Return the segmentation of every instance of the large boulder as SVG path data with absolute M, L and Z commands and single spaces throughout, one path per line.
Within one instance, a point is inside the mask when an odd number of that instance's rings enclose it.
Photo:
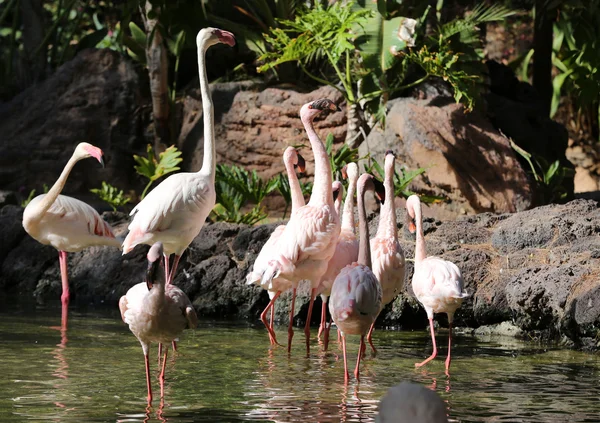
M 516 158 L 508 140 L 497 131 L 486 118 L 476 112 L 466 114 L 463 107 L 447 97 L 437 96 L 430 99 L 401 98 L 390 101 L 385 130 L 374 130 L 360 146 L 359 153 L 361 157 L 369 154 L 381 164 L 386 150 L 391 149 L 397 153 L 397 162 L 411 170 L 423 167 L 427 173 L 415 179 L 411 186 L 415 189 L 449 198 L 452 202 L 447 207 L 458 213 L 503 212 L 513 212 L 527 209 L 532 203 L 532 187 L 526 173 Z
M 132 63 L 121 55 L 109 49 L 98 50 L 90 49 L 81 51 L 73 60 L 66 63 L 45 81 L 26 90 L 7 103 L 0 105 L 0 188 L 21 192 L 25 198 L 31 189 L 42 190 L 42 181 L 50 185 L 57 179 L 78 142 L 86 141 L 99 147 L 105 152 L 106 168 L 86 162 L 76 165 L 66 186 L 65 193 L 89 194 L 89 189 L 99 187 L 102 181 L 107 181 L 116 186 L 126 188 L 134 184 L 132 152 L 144 147 L 138 145 L 140 129 L 138 109 L 140 105 L 138 77 Z M 94 172 L 84 172 L 87 166 L 94 166 Z

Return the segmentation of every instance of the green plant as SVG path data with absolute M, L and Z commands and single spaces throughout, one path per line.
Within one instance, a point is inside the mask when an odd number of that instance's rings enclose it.
M 333 180 L 343 180 L 342 175 L 342 170 L 344 166 L 350 163 L 357 162 L 359 159 L 358 148 L 352 148 L 346 144 L 343 144 L 337 151 L 333 152 L 334 135 L 329 133 L 326 138 L 325 147 L 330 161 L 330 165 L 332 172 Z
M 20 204 L 22 208 L 28 207 L 27 206 L 35 196 L 36 192 L 36 189 L 32 189 L 29 193 L 27 198 L 23 199 Z M 43 186 L 43 193 L 48 193 L 49 189 L 48 185 L 44 183 Z
M 213 210 L 213 214 L 216 220 L 221 220 L 234 223 L 243 223 L 252 225 L 266 218 L 267 215 L 262 208 L 261 204 L 265 197 L 277 188 L 277 179 L 275 178 L 265 181 L 260 178 L 255 170 L 251 172 L 234 165 L 219 164 L 216 168 L 215 186 L 216 194 L 216 204 Z M 248 213 L 241 210 L 250 203 L 255 205 Z
M 171 146 L 163 152 L 159 154 L 159 158 L 157 159 L 152 145 L 148 144 L 147 149 L 147 157 L 145 157 L 134 155 L 134 159 L 137 164 L 135 167 L 136 173 L 149 179 L 148 183 L 142 192 L 141 199 L 143 199 L 152 183 L 164 176 L 180 169 L 177 165 L 182 161 L 181 154 L 182 154 L 175 146 Z
M 527 161 L 530 167 L 532 175 L 538 187 L 539 201 L 543 204 L 547 204 L 566 199 L 569 193 L 563 185 L 564 178 L 572 177 L 574 173 L 573 169 L 567 167 L 561 166 L 559 160 L 549 163 L 541 156 L 536 157 L 517 145 L 512 139 L 509 139 L 512 148 L 522 157 Z
M 130 202 L 130 198 L 124 195 L 123 191 L 109 184 L 102 180 L 102 187 L 99 189 L 91 189 L 90 191 L 98 196 L 101 200 L 106 202 L 112 207 L 113 211 L 116 211 L 118 207 L 122 206 Z
M 418 176 L 426 172 L 426 168 L 419 168 L 415 170 L 409 170 L 401 167 L 399 172 L 395 169 L 394 176 L 394 196 L 406 198 L 416 193 L 408 189 L 408 187 L 413 180 Z M 373 158 L 369 157 L 369 164 L 363 164 L 366 173 L 370 173 L 383 182 L 385 176 L 385 172 L 382 166 Z M 442 202 L 446 200 L 444 197 L 439 196 L 419 194 L 421 201 L 425 203 L 435 203 Z

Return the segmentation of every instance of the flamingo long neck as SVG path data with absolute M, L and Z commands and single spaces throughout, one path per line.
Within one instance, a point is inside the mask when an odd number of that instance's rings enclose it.
M 422 216 L 421 205 L 419 201 L 413 206 L 414 216 L 415 214 L 416 234 L 415 259 L 416 265 L 426 258 L 427 255 L 422 224 Z
M 290 188 L 291 204 L 291 213 L 293 213 L 299 208 L 305 205 L 305 201 L 296 172 L 292 163 L 288 161 L 286 161 L 285 165 L 289 183 Z
M 147 297 L 147 305 L 146 303 L 147 312 L 151 313 L 160 309 L 163 307 L 166 301 L 165 298 L 165 285 L 164 281 L 162 282 L 155 282 L 149 292 Z
M 364 265 L 371 267 L 371 257 L 369 236 L 369 232 L 364 201 L 364 195 L 366 190 L 364 184 L 360 184 L 358 188 L 357 202 L 359 221 L 359 248 L 358 263 Z
M 79 156 L 74 153 L 65 166 L 61 174 L 54 184 L 37 205 L 33 213 L 28 213 L 27 218 L 29 222 L 34 222 L 40 220 L 56 200 L 59 195 L 62 191 L 66 183 L 67 179 L 75 164 L 84 157 Z
M 204 42 L 198 46 L 198 67 L 203 111 L 204 133 L 204 145 L 203 162 L 202 167 L 198 173 L 201 173 L 210 176 L 212 182 L 214 185 L 215 177 L 216 153 L 215 149 L 214 130 L 214 110 L 213 103 L 208 83 L 206 71 L 205 54 L 208 47 L 207 43 Z
M 312 204 L 329 204 L 333 210 L 333 201 L 331 189 L 332 181 L 331 169 L 328 155 L 324 146 L 314 129 L 312 119 L 302 117 L 302 121 L 308 136 L 314 156 L 315 170 L 313 189 L 309 202 Z
M 396 221 L 395 198 L 393 178 L 394 174 L 393 165 L 390 168 L 386 166 L 384 185 L 385 193 L 385 200 L 381 208 L 377 233 L 377 238 L 392 238 L 397 239 L 397 226 Z
M 344 204 L 343 213 L 342 226 L 342 230 L 350 230 L 355 234 L 354 208 L 354 195 L 356 187 L 356 177 L 354 180 L 350 180 L 348 187 L 348 191 L 346 195 Z

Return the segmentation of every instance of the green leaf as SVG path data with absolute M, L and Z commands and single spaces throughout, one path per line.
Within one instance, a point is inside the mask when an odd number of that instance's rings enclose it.
M 105 38 L 108 32 L 108 28 L 104 28 L 93 32 L 86 35 L 80 39 L 77 45 L 77 50 L 75 51 L 80 51 L 87 48 L 93 48 Z
M 132 21 L 129 22 L 129 26 L 132 36 L 133 40 L 141 47 L 145 49 L 147 45 L 147 37 L 144 31 Z

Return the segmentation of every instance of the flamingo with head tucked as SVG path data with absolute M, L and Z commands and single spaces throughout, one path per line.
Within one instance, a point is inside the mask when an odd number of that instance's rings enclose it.
M 283 159 L 287 174 L 290 188 L 291 202 L 291 214 L 292 216 L 299 207 L 304 206 L 305 202 L 296 171 L 296 166 L 301 174 L 305 171 L 305 160 L 297 151 L 294 147 L 288 146 L 284 152 Z M 270 302 L 261 314 L 261 319 L 268 331 L 271 345 L 277 344 L 276 336 L 273 329 L 274 311 L 274 303 L 281 293 L 286 291 L 292 288 L 292 283 L 282 278 L 278 278 L 270 282 L 272 287 L 267 287 L 270 298 Z M 277 251 L 277 243 L 284 231 L 286 225 L 279 225 L 273 232 L 262 248 L 254 263 L 253 268 L 258 269 L 265 267 L 273 254 Z M 246 278 L 247 284 L 256 284 L 260 286 L 261 275 L 251 271 Z M 270 308 L 271 312 L 271 319 L 270 326 L 267 322 L 266 315 Z M 292 315 L 289 322 L 293 322 Z
M 449 369 L 451 360 L 452 323 L 455 311 L 460 307 L 464 298 L 469 297 L 463 287 L 463 279 L 459 268 L 453 263 L 434 256 L 427 257 L 422 222 L 422 216 L 420 198 L 416 195 L 411 195 L 406 202 L 407 217 L 411 234 L 416 230 L 415 267 L 412 282 L 413 291 L 417 299 L 424 307 L 428 317 L 433 345 L 433 354 L 421 363 L 415 363 L 416 368 L 422 366 L 435 358 L 437 354 L 437 349 L 434 331 L 433 318 L 434 313 L 444 313 L 448 314 L 449 330 L 448 355 L 445 363 L 446 373 Z
M 366 190 L 375 188 L 372 175 L 365 173 L 358 179 L 357 196 L 359 219 L 359 233 L 360 239 L 358 261 L 344 267 L 336 278 L 332 287 L 329 308 L 332 317 L 342 335 L 342 343 L 345 372 L 345 383 L 348 383 L 349 377 L 346 354 L 346 334 L 361 335 L 360 345 L 354 375 L 359 381 L 359 364 L 365 347 L 364 338 L 375 319 L 381 308 L 382 294 L 381 287 L 376 277 L 370 268 L 371 264 L 371 257 L 369 241 L 369 233 L 364 202 L 364 195 Z
M 162 244 L 158 241 L 150 249 L 147 255 L 148 265 L 146 276 L 146 281 L 135 285 L 120 299 L 119 304 L 122 320 L 127 324 L 142 346 L 145 358 L 146 378 L 148 395 L 147 400 L 151 404 L 152 396 L 148 355 L 151 342 L 166 343 L 161 372 L 159 378 L 161 390 L 161 398 L 164 397 L 165 368 L 168 354 L 168 344 L 177 339 L 185 328 L 195 329 L 198 321 L 196 313 L 187 295 L 179 288 L 171 284 L 167 285 L 165 273 L 161 265 L 161 259 L 164 253 Z
M 134 216 L 129 228 L 129 233 L 123 243 L 123 254 L 128 254 L 138 243 L 151 245 L 159 241 L 163 243 L 165 258 L 166 283 L 170 284 L 173 279 L 181 256 L 202 228 L 208 215 L 214 206 L 216 200 L 215 183 L 215 166 L 216 158 L 214 132 L 214 109 L 206 75 L 205 56 L 206 50 L 211 46 L 221 43 L 231 46 L 235 46 L 235 38 L 230 32 L 213 28 L 203 28 L 196 36 L 200 85 L 202 99 L 204 127 L 204 151 L 202 168 L 197 172 L 184 172 L 171 175 L 151 191 L 130 213 Z M 169 270 L 169 256 L 175 254 L 174 262 Z
M 88 143 L 79 143 L 58 179 L 49 191 L 34 198 L 27 206 L 24 211 L 22 224 L 27 233 L 42 244 L 51 245 L 59 251 L 59 259 L 62 283 L 62 328 L 67 329 L 67 313 L 70 297 L 67 266 L 67 253 L 80 251 L 87 247 L 100 245 L 111 246 L 120 248 L 120 241 L 116 239 L 109 224 L 104 221 L 95 209 L 80 200 L 60 194 L 64 187 L 67 179 L 75 164 L 85 158 L 94 157 L 103 165 L 102 150 Z
M 372 257 L 372 269 L 382 287 L 382 309 L 396 297 L 403 290 L 405 273 L 405 260 L 403 251 L 399 242 L 396 220 L 394 181 L 395 154 L 389 149 L 385 154 L 384 173 L 385 202 L 381 205 L 377 234 L 370 242 Z M 374 353 L 377 353 L 372 341 L 372 333 L 374 329 L 375 321 L 368 332 L 367 339 Z
M 310 320 L 318 283 L 327 269 L 327 265 L 335 250 L 340 230 L 340 219 L 334 208 L 331 167 L 326 149 L 313 127 L 314 118 L 326 110 L 340 111 L 339 107 L 327 99 L 321 99 L 303 105 L 300 112 L 301 119 L 307 132 L 315 160 L 315 171 L 313 188 L 309 202 L 305 206 L 301 207 L 292 215 L 281 236 L 277 250 L 265 266 L 258 268 L 255 262 L 251 282 L 259 281 L 262 286 L 268 288 L 273 280 L 281 278 L 291 282 L 293 291 L 292 304 L 295 299 L 295 290 L 301 280 L 311 281 L 311 296 L 305 330 L 307 355 L 310 350 Z
M 318 335 L 318 338 L 324 330 L 324 349 L 327 350 L 328 344 L 329 331 L 330 327 L 326 323 L 326 314 L 327 300 L 330 294 L 333 283 L 336 277 L 345 266 L 358 260 L 359 246 L 358 240 L 355 233 L 354 208 L 354 196 L 359 175 L 358 167 L 356 163 L 350 163 L 344 167 L 342 172 L 348 179 L 348 191 L 346 195 L 343 210 L 340 234 L 333 257 L 329 261 L 326 273 L 322 277 L 319 285 L 316 291 L 321 294 L 322 301 L 321 322 Z M 340 214 L 337 200 L 336 202 L 336 211 Z

